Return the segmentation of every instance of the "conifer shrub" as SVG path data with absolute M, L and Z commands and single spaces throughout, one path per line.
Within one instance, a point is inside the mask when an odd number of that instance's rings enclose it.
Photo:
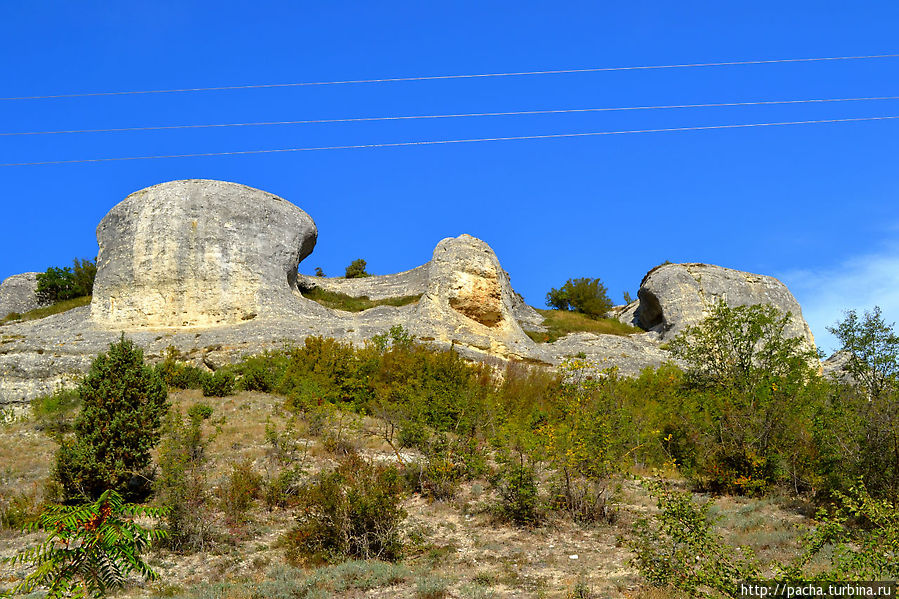
M 572 310 L 596 318 L 601 317 L 613 307 L 613 302 L 608 298 L 606 286 L 597 278 L 575 278 L 569 280 L 558 289 L 554 288 L 549 291 L 546 296 L 546 306 L 560 310 Z
M 499 497 L 499 501 L 494 507 L 494 514 L 501 520 L 506 521 L 518 526 L 527 527 L 540 523 L 544 516 L 542 503 L 539 494 L 539 489 L 535 466 L 522 451 L 500 456 L 500 468 L 492 478 L 491 482 Z
M 249 522 L 249 512 L 255 500 L 261 497 L 263 488 L 261 475 L 253 470 L 252 460 L 245 460 L 237 464 L 233 464 L 230 472 L 224 483 L 218 487 L 219 502 L 224 513 L 226 523 L 233 528 L 237 528 Z
M 120 342 L 110 345 L 108 352 L 99 354 L 93 361 L 89 372 L 76 388 L 83 404 L 74 425 L 74 436 L 64 440 L 57 453 L 53 476 L 60 483 L 65 501 L 82 498 L 95 499 L 109 488 L 129 497 L 139 497 L 145 491 L 147 478 L 143 474 L 150 465 L 150 453 L 159 441 L 162 419 L 168 406 L 165 385 L 155 370 L 144 364 L 142 351 L 122 335 Z
M 370 276 L 370 274 L 366 272 L 366 268 L 367 264 L 365 260 L 360 258 L 352 261 L 345 269 L 345 278 L 349 279 L 356 278 L 361 278 Z
M 403 481 L 395 466 L 376 464 L 354 455 L 344 459 L 335 469 L 321 472 L 301 491 L 297 524 L 285 537 L 284 542 L 289 560 L 295 563 L 310 563 L 336 561 L 350 558 L 395 561 L 402 555 L 400 525 L 406 515 L 401 506 L 403 495 Z

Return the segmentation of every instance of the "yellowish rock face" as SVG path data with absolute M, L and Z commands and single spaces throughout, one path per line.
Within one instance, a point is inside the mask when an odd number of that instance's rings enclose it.
M 454 272 L 454 283 L 449 299 L 450 306 L 463 315 L 479 323 L 489 327 L 496 327 L 503 321 L 503 309 L 501 288 L 496 269 L 492 264 L 485 264 L 479 269 L 472 269 Z

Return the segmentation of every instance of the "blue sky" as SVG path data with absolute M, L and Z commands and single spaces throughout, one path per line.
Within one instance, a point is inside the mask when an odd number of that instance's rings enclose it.
M 492 244 L 518 291 L 539 307 L 548 289 L 576 276 L 601 277 L 617 301 L 625 290 L 634 294 L 645 271 L 664 260 L 704 262 L 781 277 L 799 299 L 821 346 L 833 349 L 825 329 L 846 308 L 882 307 L 888 320 L 899 320 L 899 216 L 899 120 L 873 122 L 300 153 L 1 168 L 4 224 L 0 225 L 0 278 L 96 255 L 95 224 L 128 193 L 170 179 L 209 178 L 235 181 L 279 194 L 305 209 L 319 224 L 319 244 L 300 269 L 338 275 L 353 258 L 365 257 L 372 273 L 396 272 L 424 263 L 440 238 L 468 232 Z M 898 53 L 899 5 L 895 2 L 567 2 L 198 2 L 157 0 L 152 2 L 7 2 L 0 4 L 0 55 L 4 56 L 0 96 L 9 96 L 478 73 Z M 184 124 L 899 95 L 899 58 L 884 59 L 229 91 L 0 102 L 1 132 Z M 0 163 L 12 162 L 544 134 L 743 123 L 899 115 L 899 101 L 744 107 L 95 134 L 0 137 Z

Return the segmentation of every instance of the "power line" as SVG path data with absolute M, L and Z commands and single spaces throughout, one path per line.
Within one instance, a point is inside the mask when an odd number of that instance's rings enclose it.
M 795 121 L 699 126 L 630 130 L 535 135 L 444 140 L 430 140 L 403 142 L 347 145 L 236 151 L 142 156 L 84 159 L 10 163 L 2 163 L 0 167 L 52 165 L 142 160 L 155 159 L 224 156 L 350 149 L 360 149 L 394 147 L 465 143 L 565 138 L 643 133 L 676 132 L 794 125 L 890 120 L 899 119 L 898 116 L 886 116 L 830 119 Z
M 707 67 L 751 65 L 785 63 L 796 63 L 887 58 L 897 58 L 899 54 L 880 54 L 876 55 L 800 58 L 717 62 L 682 64 L 608 67 L 493 73 L 404 77 L 308 82 L 238 85 L 186 88 L 100 92 L 21 96 L 0 98 L 0 101 L 74 98 L 87 97 L 197 92 L 316 86 L 421 81 L 521 76 L 586 73 L 641 70 L 652 70 Z
M 0 137 L 63 134 L 75 134 L 190 129 L 285 125 L 316 124 L 406 120 L 439 119 L 469 117 L 512 116 L 603 112 L 612 111 L 632 111 L 662 109 L 673 109 L 772 105 L 897 100 L 899 96 L 882 96 L 876 97 L 841 98 L 759 101 L 645 106 L 638 106 L 539 110 L 425 115 L 390 116 L 302 120 L 228 123 L 151 126 L 43 131 L 15 132 L 0 132 Z

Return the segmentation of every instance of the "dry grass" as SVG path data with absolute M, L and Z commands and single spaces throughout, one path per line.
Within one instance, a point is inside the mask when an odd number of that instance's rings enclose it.
M 644 332 L 640 329 L 623 323 L 615 319 L 601 318 L 594 319 L 577 312 L 562 310 L 545 310 L 540 309 L 536 310 L 544 317 L 543 325 L 549 329 L 545 332 L 530 332 L 526 333 L 537 343 L 548 342 L 553 342 L 567 334 L 575 332 L 586 332 L 598 334 L 608 334 L 625 336 Z
M 634 519 L 655 511 L 654 502 L 637 481 L 622 477 L 615 484 L 622 517 L 613 525 L 582 526 L 556 513 L 543 526 L 525 530 L 497 523 L 486 508 L 495 498 L 486 478 L 463 484 L 455 499 L 441 502 L 411 495 L 402 502 L 408 514 L 405 524 L 408 550 L 400 567 L 407 573 L 382 586 L 359 583 L 322 587 L 330 597 L 419 597 L 444 593 L 446 597 L 568 597 L 579 588 L 589 588 L 591 596 L 642 599 L 680 599 L 682 595 L 672 590 L 645 588 L 629 563 L 630 553 L 617 539 L 627 533 Z M 279 568 L 286 568 L 279 538 L 292 527 L 296 515 L 292 509 L 268 509 L 258 500 L 250 515 L 251 522 L 239 530 L 228 530 L 218 507 L 211 510 L 224 538 L 214 549 L 183 555 L 157 550 L 149 556 L 163 581 L 148 587 L 129 587 L 122 597 L 159 597 L 186 594 L 201 598 L 210 597 L 208 583 L 227 585 L 219 597 L 275 596 L 252 594 L 251 589 L 277 588 Z M 214 436 L 207 453 L 210 457 L 208 480 L 211 485 L 221 484 L 232 465 L 249 459 L 264 476 L 276 474 L 265 437 L 267 423 L 282 431 L 290 414 L 280 411 L 281 397 L 249 391 L 223 398 L 204 398 L 199 390 L 171 391 L 170 403 L 183 411 L 202 401 L 214 409 L 206 432 Z M 720 531 L 731 544 L 754 546 L 762 559 L 776 559 L 795 554 L 800 526 L 807 522 L 800 511 L 780 500 L 723 497 L 716 500 Z M 308 474 L 335 465 L 336 455 L 328 451 L 324 440 L 340 429 L 342 438 L 353 444 L 364 457 L 396 463 L 397 457 L 381 438 L 384 424 L 372 416 L 363 418 L 336 413 L 324 423 L 299 419 L 295 435 L 309 440 L 309 450 L 301 458 Z M 0 426 L 0 471 L 6 484 L 0 493 L 23 489 L 40 489 L 49 474 L 56 443 L 37 429 L 34 420 Z M 298 578 L 284 583 L 291 587 L 319 576 L 334 578 L 344 570 L 356 580 L 380 579 L 369 572 L 390 569 L 385 565 L 356 566 L 348 563 L 318 570 L 294 573 Z M 25 539 L 8 532 L 0 537 L 0 557 L 24 545 Z M 404 451 L 403 460 L 410 461 L 417 457 Z M 0 568 L 0 577 L 12 574 Z
M 6 314 L 0 321 L 0 325 L 16 322 L 21 322 L 39 319 L 52 315 L 60 313 L 79 307 L 90 305 L 93 296 L 85 296 L 61 301 L 48 306 L 34 309 L 23 314 L 15 313 Z

